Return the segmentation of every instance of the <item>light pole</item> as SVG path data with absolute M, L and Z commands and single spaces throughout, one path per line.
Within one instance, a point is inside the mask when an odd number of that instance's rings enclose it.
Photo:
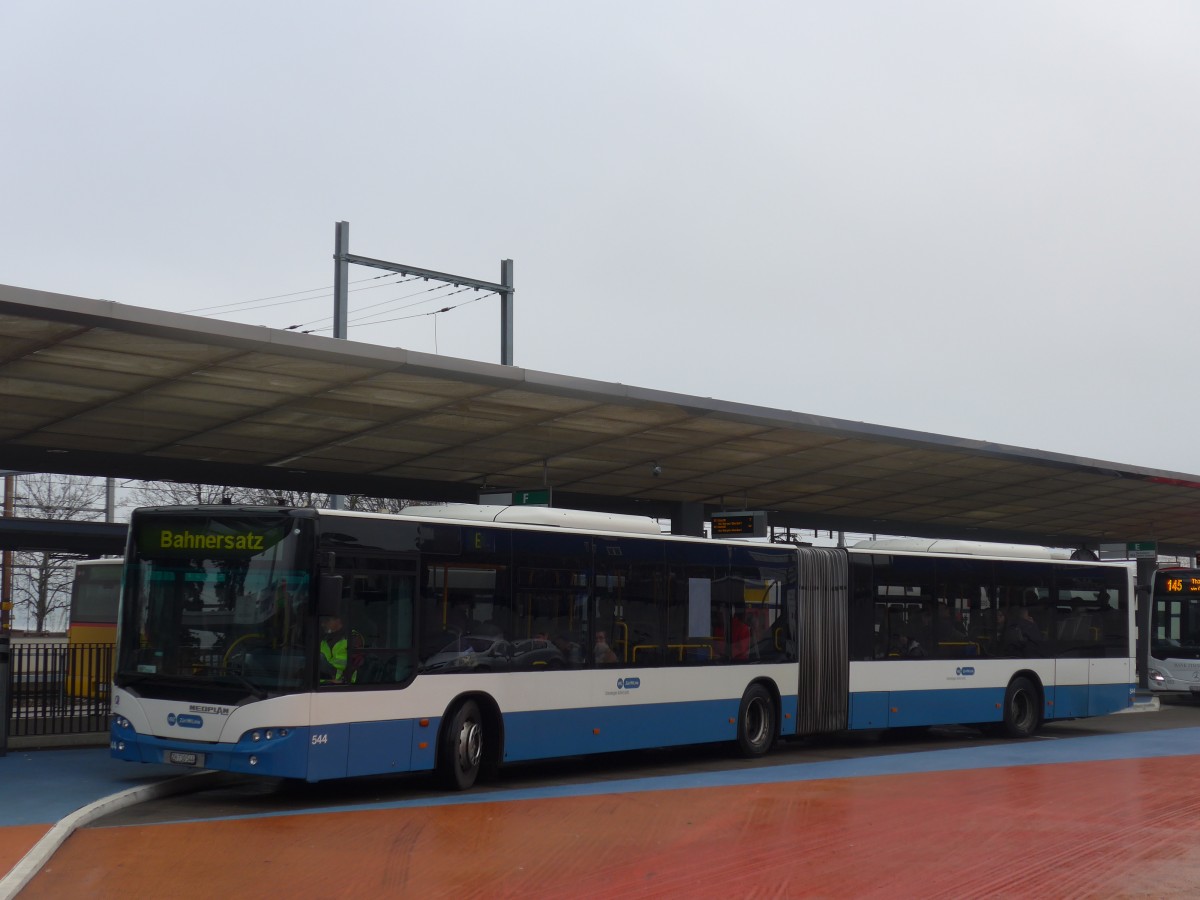
M 7 642 L 12 626 L 12 572 L 13 562 L 11 549 L 4 548 L 2 558 L 2 578 L 0 578 L 0 638 Z M 4 518 L 12 518 L 14 511 L 14 472 L 4 472 L 4 489 L 3 512 Z
M 10 663 L 10 637 L 12 613 L 12 570 L 13 566 L 12 551 L 5 547 L 2 556 L 2 564 L 0 574 L 0 757 L 7 754 Z M 15 472 L 4 472 L 4 491 L 3 512 L 4 518 L 12 518 L 13 512 L 14 478 Z

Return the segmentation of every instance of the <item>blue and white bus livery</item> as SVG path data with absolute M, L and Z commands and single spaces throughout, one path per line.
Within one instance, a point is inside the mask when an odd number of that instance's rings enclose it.
M 436 771 L 445 786 L 461 790 L 502 762 L 709 742 L 728 742 L 749 757 L 763 755 L 780 738 L 828 732 L 959 723 L 984 725 L 1016 737 L 1029 736 L 1046 720 L 1105 714 L 1128 707 L 1134 685 L 1130 571 L 1124 566 L 1017 555 L 1011 548 L 953 544 L 815 548 L 662 535 L 653 520 L 556 509 L 463 506 L 417 507 L 392 516 L 309 509 L 218 507 L 140 509 L 131 518 L 113 699 L 112 754 L 121 759 L 315 780 L 396 772 Z M 348 644 L 345 675 L 337 684 L 321 677 L 322 620 L 335 614 Z

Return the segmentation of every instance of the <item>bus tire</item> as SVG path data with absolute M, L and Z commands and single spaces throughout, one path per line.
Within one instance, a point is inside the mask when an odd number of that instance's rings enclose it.
M 1004 700 L 1002 729 L 1005 736 L 1018 739 L 1031 737 L 1037 730 L 1041 723 L 1039 694 L 1037 688 L 1029 679 L 1022 676 L 1014 678 L 1007 687 Z
M 769 691 L 760 684 L 752 684 L 746 690 L 741 700 L 737 722 L 737 743 L 740 754 L 746 758 L 756 758 L 764 755 L 771 749 L 776 737 L 776 713 L 774 701 Z
M 442 732 L 438 758 L 438 770 L 439 780 L 446 789 L 465 791 L 474 785 L 482 767 L 484 748 L 484 722 L 478 704 L 468 699 L 458 706 L 448 720 Z

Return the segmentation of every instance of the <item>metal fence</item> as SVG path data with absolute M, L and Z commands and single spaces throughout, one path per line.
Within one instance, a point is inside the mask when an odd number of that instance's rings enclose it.
M 109 693 L 114 664 L 114 645 L 107 643 L 65 645 L 61 643 L 30 643 L 10 646 L 7 723 L 9 736 L 32 736 L 82 734 L 107 731 L 109 727 Z

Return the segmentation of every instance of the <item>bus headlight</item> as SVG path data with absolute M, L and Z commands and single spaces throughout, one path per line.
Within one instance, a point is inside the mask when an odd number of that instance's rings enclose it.
M 274 727 L 266 729 L 259 729 L 243 734 L 241 739 L 253 743 L 260 743 L 285 738 L 290 734 L 290 729 L 286 727 Z
M 1156 684 L 1161 685 L 1165 683 L 1165 676 L 1159 671 L 1155 669 L 1148 669 L 1148 675 L 1149 679 Z

